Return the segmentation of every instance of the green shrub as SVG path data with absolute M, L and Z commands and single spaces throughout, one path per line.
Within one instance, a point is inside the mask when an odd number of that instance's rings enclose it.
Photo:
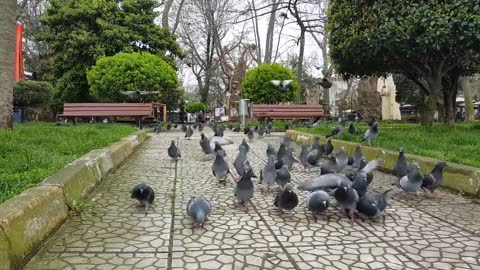
M 249 99 L 254 103 L 263 103 L 272 104 L 289 101 L 294 101 L 299 92 L 299 85 L 296 77 L 291 70 L 280 64 L 263 64 L 248 71 L 242 84 L 243 93 L 243 97 Z M 287 87 L 284 91 L 280 86 L 276 86 L 271 83 L 272 80 L 293 80 Z
M 13 95 L 13 105 L 16 106 L 23 107 L 39 105 L 49 104 L 51 100 L 53 87 L 47 82 L 37 81 L 20 81 L 14 86 Z
M 160 91 L 164 93 L 177 87 L 178 83 L 176 72 L 168 63 L 159 57 L 149 53 L 120 53 L 113 56 L 100 58 L 92 68 L 86 72 L 91 94 L 99 101 L 104 102 L 121 102 L 126 100 L 127 96 L 123 95 L 120 91 L 133 91 L 137 90 L 144 91 Z
M 185 109 L 186 112 L 190 113 L 194 113 L 202 111 L 206 111 L 207 110 L 207 106 L 203 103 L 201 102 L 192 102 L 188 103 Z

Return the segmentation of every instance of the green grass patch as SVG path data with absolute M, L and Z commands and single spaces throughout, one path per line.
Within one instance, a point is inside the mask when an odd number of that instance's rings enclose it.
M 92 150 L 104 147 L 132 133 L 138 129 L 133 126 L 116 124 L 85 124 L 56 126 L 55 123 L 26 123 L 14 125 L 13 131 L 0 131 L 0 203 L 20 193 L 24 190 L 35 185 L 70 162 L 78 158 Z
M 480 167 L 480 121 L 467 123 L 460 123 L 453 126 L 449 126 L 441 124 L 436 124 L 431 127 L 425 127 L 417 124 L 399 123 L 391 123 L 381 122 L 379 128 L 381 133 L 373 145 L 396 151 L 402 146 L 406 153 L 429 157 L 442 160 L 476 167 Z M 325 136 L 338 124 L 336 123 L 327 124 L 322 123 L 319 127 L 313 128 L 298 128 L 295 130 Z M 359 142 L 368 127 L 365 123 L 354 124 L 360 131 L 359 136 L 351 136 L 346 130 L 340 137 L 341 140 Z M 346 129 L 349 127 L 347 123 Z

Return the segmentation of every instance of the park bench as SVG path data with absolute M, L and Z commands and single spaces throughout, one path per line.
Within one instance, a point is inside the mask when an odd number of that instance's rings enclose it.
M 252 114 L 253 118 L 260 119 L 325 119 L 330 117 L 330 114 L 323 109 L 322 105 L 311 105 L 301 104 L 281 105 L 256 104 L 252 104 Z
M 91 118 L 113 118 L 117 120 L 120 119 L 124 121 L 136 121 L 140 129 L 144 120 L 149 120 L 160 119 L 160 108 L 164 109 L 161 115 L 166 122 L 166 105 L 161 103 L 64 103 L 64 110 L 62 114 L 57 115 L 57 118 L 66 118 L 75 124 L 78 118 L 90 117 Z

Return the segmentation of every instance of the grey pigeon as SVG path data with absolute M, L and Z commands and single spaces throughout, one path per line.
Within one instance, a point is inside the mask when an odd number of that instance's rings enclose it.
M 172 128 L 171 123 L 168 123 L 166 127 L 167 130 L 170 130 Z
M 247 134 L 247 136 L 250 142 L 251 141 L 252 141 L 254 137 L 254 134 L 252 129 L 250 129 Z
M 312 166 L 313 165 L 309 163 L 307 159 L 308 157 L 309 152 L 306 144 L 302 144 L 301 148 L 300 157 L 299 155 L 300 163 L 303 165 L 304 169 L 308 170 L 309 171 Z
M 340 121 L 339 125 L 335 128 L 327 135 L 326 134 L 326 138 L 333 137 L 331 136 L 335 136 L 339 137 L 344 130 L 345 126 L 345 122 L 344 121 Z
M 270 156 L 276 156 L 276 152 L 277 153 L 275 148 L 270 144 L 268 144 L 266 152 L 267 158 Z
M 235 126 L 232 131 L 237 133 L 240 132 L 240 126 Z
M 350 122 L 349 126 L 348 131 L 350 134 L 354 135 L 358 134 L 358 130 L 357 129 L 354 125 L 353 122 Z
M 380 163 L 380 159 L 376 159 L 371 161 L 367 163 L 367 165 L 358 172 L 355 176 L 352 183 L 351 187 L 355 189 L 356 190 L 359 197 L 361 198 L 366 194 L 369 183 L 367 178 L 367 174 L 371 172 L 378 167 Z
M 324 151 L 324 145 L 320 145 L 317 147 L 312 147 L 307 156 L 307 161 L 310 165 L 315 166 L 317 166 L 319 161 L 323 155 Z
M 348 186 L 343 186 L 336 189 L 334 193 L 334 196 L 337 201 L 338 205 L 343 209 L 344 209 L 346 214 L 349 218 L 352 223 L 354 220 L 354 213 L 356 209 L 357 202 L 359 201 L 359 195 L 358 195 L 356 190 L 351 187 L 347 185 Z
M 211 148 L 214 149 L 216 144 L 218 143 L 220 146 L 233 144 L 234 142 L 230 139 L 224 137 L 212 136 L 209 139 L 209 143 Z
M 282 159 L 287 153 L 287 149 L 284 143 L 281 143 L 278 150 L 277 155 L 277 159 Z
M 323 169 L 328 173 L 339 173 L 339 167 L 338 167 L 335 155 L 332 155 L 328 160 L 326 164 L 327 165 L 321 164 L 321 169 Z
M 372 143 L 378 136 L 379 134 L 378 126 L 379 124 L 378 122 L 374 122 L 365 133 L 366 134 L 362 137 L 361 141 L 367 141 L 369 145 L 370 147 Z
M 355 151 L 352 156 L 353 162 L 352 161 L 352 166 L 355 168 L 359 168 L 361 159 L 363 155 L 361 149 L 361 145 L 357 143 Z
M 292 186 L 290 183 L 286 184 L 284 189 L 283 189 L 278 193 L 277 194 L 274 200 L 274 204 L 275 206 L 283 211 L 287 211 L 291 212 L 290 219 L 290 220 L 294 221 L 294 216 L 292 210 L 298 205 L 299 201 L 297 194 L 292 190 Z
M 271 122 L 270 122 L 268 123 L 267 124 L 266 129 L 265 131 L 268 136 L 270 136 L 272 131 L 273 127 Z
M 247 155 L 245 146 L 244 145 L 240 145 L 239 148 L 239 152 L 234 162 L 234 168 L 235 168 L 238 175 L 241 176 L 244 172 L 245 171 L 244 166 L 245 166 L 244 163 L 247 159 Z
M 240 146 L 243 146 L 244 146 L 247 153 L 249 152 L 250 148 L 250 147 L 246 141 L 247 140 L 243 139 L 241 145 L 240 144 L 239 149 L 240 149 Z
M 291 182 L 291 175 L 289 171 L 288 170 L 288 166 L 284 164 L 278 171 L 277 169 L 277 176 L 275 180 L 276 182 L 280 187 L 284 187 L 287 183 Z
M 333 152 L 334 147 L 330 139 L 328 139 L 325 147 L 325 152 L 324 152 L 327 157 Z
M 228 164 L 224 158 L 224 154 L 222 150 L 216 152 L 216 157 L 214 162 L 212 166 L 212 170 L 213 174 L 219 182 L 227 183 L 226 182 L 226 177 L 229 173 L 229 168 Z
M 176 129 L 178 126 L 177 124 L 174 124 L 173 127 L 174 128 Z
M 193 134 L 193 130 L 190 125 L 189 127 L 188 125 L 187 131 L 185 133 L 185 138 L 190 139 Z
M 175 161 L 180 157 L 181 157 L 180 149 L 175 145 L 175 141 L 173 140 L 171 140 L 171 144 L 167 151 L 170 158 L 171 158 Z
M 292 148 L 288 148 L 286 151 L 286 154 L 281 158 L 283 163 L 283 164 L 287 165 L 289 170 L 291 170 L 293 166 L 294 160 L 293 154 L 293 150 Z
M 223 125 L 219 125 L 215 130 L 215 132 L 214 136 L 221 137 L 225 136 L 224 135 L 224 127 Z
M 181 128 L 182 132 L 187 132 L 187 128 L 185 124 L 183 124 Z
M 382 193 L 378 193 L 371 195 L 367 195 L 362 198 L 360 198 L 357 204 L 357 210 L 360 214 L 360 216 L 365 216 L 369 218 L 382 218 L 385 224 L 385 210 L 388 204 L 387 193 L 391 191 L 391 189 Z
M 213 153 L 213 149 L 210 147 L 209 140 L 202 132 L 201 134 L 200 145 L 202 149 L 203 152 L 208 155 Z
M 396 175 L 399 179 L 403 177 L 408 174 L 408 169 L 409 165 L 407 160 L 405 156 L 403 148 L 400 148 L 399 155 L 396 163 L 393 169 Z
M 410 193 L 416 193 L 421 189 L 422 181 L 422 176 L 419 170 L 420 168 L 418 164 L 419 163 L 413 162 L 414 163 L 410 166 L 408 174 L 400 179 L 399 183 L 399 187 L 404 191 Z
M 311 125 L 311 127 L 316 127 L 320 125 L 321 124 L 321 120 L 320 119 L 318 120 Z
M 316 223 L 317 219 L 316 214 L 318 214 L 323 213 L 325 218 L 328 219 L 328 217 L 326 214 L 328 207 L 329 209 L 330 203 L 330 197 L 328 193 L 322 190 L 318 190 L 307 194 L 306 199 L 306 206 L 308 210 L 312 212 L 313 219 Z
M 260 137 L 264 137 L 263 136 L 265 132 L 265 127 L 262 125 L 260 125 L 258 130 L 257 132 Z
M 326 174 L 313 178 L 312 180 L 306 181 L 302 183 L 298 186 L 298 189 L 304 191 L 313 191 L 323 189 L 333 189 L 344 186 L 348 186 L 351 182 L 345 175 L 341 174 Z
M 243 132 L 244 130 L 244 134 L 247 135 L 251 129 L 249 126 L 245 126 Z
M 198 129 L 199 132 L 202 132 L 204 128 L 204 125 L 203 124 L 199 124 Z
M 336 156 L 336 159 L 337 169 L 339 173 L 343 171 L 343 169 L 347 166 L 348 160 L 348 159 L 347 155 L 343 146 L 342 146 Z
M 154 131 L 156 132 L 154 133 L 160 133 L 161 131 L 161 124 L 156 124 L 155 127 Z
M 192 228 L 199 226 L 203 228 L 204 224 L 208 217 L 211 212 L 211 205 L 209 201 L 205 198 L 203 196 L 199 197 L 193 197 L 188 201 L 187 206 L 187 215 L 193 219 L 192 226 Z
M 436 198 L 437 198 L 433 193 L 441 184 L 443 180 L 443 169 L 447 166 L 446 162 L 438 162 L 432 170 L 430 174 L 427 174 L 423 176 L 421 188 L 425 191 L 427 191 Z
M 274 158 L 273 156 L 268 156 L 268 161 L 262 171 L 262 177 L 263 175 L 262 184 L 267 187 L 263 189 L 267 193 L 270 192 L 270 187 L 276 179 L 277 177 L 277 171 L 275 167 Z
M 313 150 L 320 147 L 319 139 L 321 139 L 317 136 L 314 137 L 314 142 L 313 142 L 311 150 Z
M 234 188 L 234 194 L 238 200 L 240 204 L 247 206 L 245 211 L 248 213 L 248 204 L 254 193 L 254 187 L 253 183 L 251 179 L 251 173 L 252 173 L 250 165 L 248 164 L 248 160 L 245 160 L 244 165 L 245 170 L 244 171 L 240 179 Z
M 155 193 L 151 187 L 144 183 L 140 183 L 134 187 L 131 193 L 131 198 L 137 200 L 142 204 L 140 205 L 145 206 L 145 216 L 147 215 L 149 207 L 153 202 L 155 197 Z
M 284 136 L 283 139 L 283 144 L 284 144 L 286 148 L 290 148 L 291 146 L 292 141 L 288 136 Z

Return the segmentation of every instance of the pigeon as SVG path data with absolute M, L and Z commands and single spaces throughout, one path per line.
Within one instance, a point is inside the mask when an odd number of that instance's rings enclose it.
M 285 136 L 283 138 L 283 144 L 284 144 L 286 148 L 290 148 L 292 141 L 289 137 Z
M 370 147 L 372 143 L 379 135 L 378 124 L 379 124 L 378 122 L 374 122 L 365 133 L 366 134 L 362 137 L 361 141 L 365 141 L 365 139 L 368 143 Z
M 326 138 L 328 138 L 336 135 L 338 139 L 339 136 L 340 138 L 340 136 L 343 131 L 345 127 L 345 122 L 343 121 L 341 121 L 338 126 L 331 131 L 327 136 L 326 134 Z
M 284 164 L 283 164 L 281 168 L 277 170 L 277 176 L 275 180 L 276 182 L 280 187 L 284 187 L 287 183 L 291 182 L 291 175 L 289 171 L 288 170 L 288 166 Z
M 161 124 L 156 124 L 154 130 L 155 133 L 160 133 L 161 131 Z
M 271 135 L 271 134 L 273 127 L 271 122 L 270 122 L 268 123 L 267 124 L 266 129 L 266 133 L 267 135 Z
M 378 167 L 381 162 L 381 159 L 377 159 L 371 161 L 367 163 L 367 165 L 358 172 L 354 177 L 351 187 L 356 190 L 359 197 L 361 198 L 366 194 L 369 183 L 367 178 L 367 174 L 371 172 Z
M 199 132 L 202 132 L 204 128 L 204 125 L 203 124 L 199 124 L 198 129 Z
M 240 126 L 235 126 L 237 127 L 234 127 L 232 131 L 237 133 L 240 132 Z
M 224 130 L 223 125 L 219 125 L 221 126 L 218 126 L 215 130 L 214 136 L 221 137 L 225 136 L 224 135 Z
M 226 157 L 226 151 L 222 148 L 218 142 L 217 143 L 216 141 L 215 146 L 213 151 L 216 153 L 220 151 L 222 152 L 223 157 Z
M 170 123 L 168 123 L 166 127 L 167 130 L 170 130 L 172 127 Z
M 192 126 L 194 130 L 198 127 L 196 126 L 198 125 L 194 124 Z
M 250 147 L 246 141 L 247 140 L 243 139 L 241 145 L 242 146 L 244 146 L 247 153 L 249 152 L 250 148 Z M 240 147 L 239 145 L 239 149 L 240 151 Z
M 233 125 L 231 124 L 230 123 L 228 127 L 231 131 L 233 129 Z
M 278 193 L 277 194 L 274 200 L 274 204 L 275 206 L 283 211 L 291 211 L 297 206 L 299 202 L 297 194 L 292 190 L 292 186 L 290 183 L 286 184 L 284 189 L 283 189 Z M 294 219 L 293 211 L 290 216 L 290 220 L 294 221 Z
M 321 174 L 330 173 L 339 173 L 339 168 L 337 164 L 336 157 L 335 155 L 332 155 L 328 160 L 326 164 L 321 163 Z
M 265 132 L 265 127 L 262 125 L 261 124 L 257 132 L 260 137 L 264 137 L 263 136 Z
M 202 132 L 201 134 L 200 145 L 202 149 L 203 152 L 208 155 L 213 153 L 214 152 L 212 148 L 210 147 L 209 140 Z
M 396 175 L 399 179 L 407 175 L 408 171 L 408 167 L 409 165 L 407 160 L 406 159 L 403 148 L 400 148 L 399 155 L 396 163 L 393 169 Z
M 310 165 L 315 166 L 317 166 L 319 161 L 323 155 L 324 151 L 324 147 L 325 146 L 321 145 L 318 147 L 312 147 L 307 156 L 307 161 Z
M 240 204 L 247 206 L 245 212 L 248 213 L 248 205 L 246 205 L 250 200 L 253 196 L 254 192 L 254 187 L 253 183 L 251 179 L 251 175 L 252 171 L 250 165 L 248 164 L 248 160 L 245 160 L 244 165 L 244 171 L 241 175 L 241 177 L 237 184 L 234 188 L 234 194 L 238 200 Z
M 360 214 L 360 217 L 365 216 L 369 218 L 382 218 L 385 224 L 385 214 L 384 212 L 388 204 L 387 193 L 391 191 L 391 189 L 382 193 L 378 193 L 371 195 L 367 195 L 359 199 L 357 206 L 357 210 Z
M 283 164 L 287 165 L 289 170 L 291 170 L 293 166 L 294 160 L 293 154 L 293 150 L 292 148 L 288 148 L 286 151 L 286 154 L 281 158 L 283 163 Z
M 238 175 L 240 176 L 244 173 L 245 169 L 244 168 L 244 164 L 247 159 L 247 154 L 246 149 L 244 145 L 240 145 L 239 148 L 239 152 L 234 162 L 234 167 L 236 170 Z
M 268 144 L 266 152 L 267 158 L 270 156 L 276 156 L 276 152 L 277 153 L 275 148 L 270 144 Z
M 422 176 L 419 170 L 420 168 L 418 164 L 419 163 L 413 162 L 414 163 L 410 166 L 408 174 L 402 177 L 398 183 L 400 188 L 404 191 L 408 193 L 417 193 L 421 189 L 422 183 Z
M 358 130 L 357 129 L 354 125 L 353 122 L 350 122 L 349 126 L 348 131 L 350 134 L 354 135 L 358 134 Z
M 348 158 L 345 151 L 344 147 L 342 146 L 340 150 L 337 154 L 336 156 L 336 160 L 337 168 L 339 173 L 346 167 L 348 162 Z
M 226 176 L 230 173 L 228 164 L 226 160 L 224 159 L 224 155 L 223 150 L 221 150 L 216 152 L 216 157 L 214 162 L 212 166 L 212 170 L 213 174 L 219 182 L 226 184 Z
M 181 128 L 182 132 L 187 132 L 187 128 L 185 124 L 183 124 Z
M 327 143 L 325 147 L 325 152 L 323 153 L 325 153 L 327 157 L 333 152 L 334 147 L 330 139 L 329 140 L 328 138 Z
M 333 173 L 334 174 L 327 174 L 316 177 L 311 180 L 301 183 L 298 187 L 299 190 L 306 191 L 313 191 L 323 189 L 334 189 L 343 186 L 347 186 L 351 184 L 351 182 L 345 175 Z
M 277 153 L 277 159 L 281 159 L 287 154 L 287 150 L 285 144 L 283 143 L 281 143 L 279 149 Z
M 376 122 L 376 118 L 370 118 L 368 122 L 367 123 L 370 128 L 373 124 L 374 123 Z
M 314 221 L 316 222 L 317 220 L 316 214 L 318 214 L 323 213 L 325 218 L 328 220 L 328 216 L 326 214 L 328 207 L 329 209 L 330 203 L 330 197 L 328 193 L 322 190 L 318 190 L 307 194 L 306 199 L 306 206 L 308 210 L 312 212 L 312 216 Z
M 432 170 L 430 174 L 423 175 L 421 188 L 425 191 L 427 192 L 434 197 L 437 198 L 433 193 L 441 184 L 443 180 L 443 169 L 447 166 L 446 162 L 438 162 Z
M 176 129 L 178 126 L 177 124 L 174 124 L 173 127 L 174 128 Z
M 361 149 L 361 145 L 357 143 L 355 151 L 352 156 L 352 167 L 357 168 L 359 168 L 360 164 L 360 160 L 361 160 L 363 155 Z
M 213 149 L 215 148 L 217 143 L 221 146 L 225 145 L 229 145 L 235 143 L 232 140 L 227 138 L 215 136 L 211 136 L 209 139 L 209 143 L 211 148 Z
M 335 190 L 334 195 L 335 199 L 336 199 L 338 204 L 341 208 L 345 210 L 346 215 L 350 218 L 350 222 L 353 223 L 354 219 L 354 213 L 356 209 L 357 202 L 359 201 L 359 196 L 356 190 L 351 187 L 347 185 L 339 187 Z
M 318 120 L 311 125 L 310 127 L 314 128 L 315 127 L 319 126 L 321 124 L 321 120 L 320 119 Z
M 308 157 L 309 152 L 306 144 L 302 144 L 301 148 L 301 152 L 299 157 L 300 161 L 304 168 L 305 169 L 309 171 L 312 166 L 313 165 L 309 163 L 307 159 Z M 314 151 L 318 151 L 316 148 Z
M 175 161 L 180 157 L 181 157 L 180 149 L 175 145 L 175 141 L 173 140 L 172 139 L 171 144 L 167 151 L 169 156 L 170 157 Z
M 250 142 L 251 141 L 252 141 L 254 137 L 254 134 L 252 129 L 250 129 L 247 134 L 247 136 Z
M 186 138 L 190 139 L 193 134 L 193 130 L 190 125 L 187 129 L 187 131 L 185 133 L 185 138 Z
M 292 80 L 272 80 L 270 81 L 273 85 L 278 86 L 280 86 L 283 91 L 286 91 L 287 90 L 287 86 L 294 81 Z
M 319 139 L 321 139 L 317 136 L 315 136 L 314 139 L 314 141 L 312 145 L 312 150 L 320 147 Z
M 147 216 L 148 210 L 150 205 L 152 204 L 155 197 L 155 193 L 151 187 L 144 183 L 140 183 L 134 187 L 131 193 L 131 198 L 137 200 L 142 204 L 140 205 L 145 206 L 145 216 Z
M 198 197 L 193 197 L 188 201 L 187 206 L 187 215 L 193 219 L 192 226 L 193 230 L 196 226 L 199 226 L 203 228 L 204 224 L 208 217 L 211 212 L 211 205 L 210 203 L 207 199 L 202 196 Z
M 258 125 L 254 127 L 253 131 L 256 132 L 258 131 Z
M 270 187 L 276 179 L 277 177 L 277 171 L 275 167 L 274 161 L 274 157 L 269 155 L 268 160 L 268 161 L 262 171 L 261 170 L 263 178 L 261 182 L 261 183 L 267 187 L 262 190 L 267 193 L 270 192 Z
M 251 129 L 249 126 L 245 126 L 244 129 L 244 134 L 247 135 Z

